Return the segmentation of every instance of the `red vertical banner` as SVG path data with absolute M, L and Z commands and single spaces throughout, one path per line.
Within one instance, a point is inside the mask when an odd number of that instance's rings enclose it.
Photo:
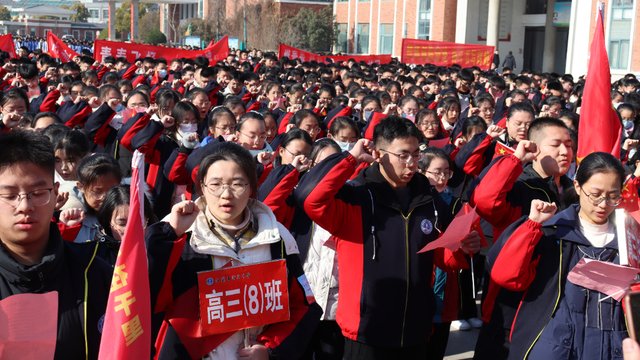
M 607 152 L 619 159 L 622 125 L 612 105 L 610 96 L 611 82 L 609 63 L 605 44 L 603 20 L 604 3 L 597 2 L 598 8 L 594 36 L 591 44 L 587 76 L 584 88 L 579 131 L 577 158 L 578 162 L 592 152 Z
M 150 358 L 151 336 L 151 307 L 147 259 L 144 238 L 145 219 L 144 212 L 144 155 L 136 150 L 132 162 L 132 175 L 129 212 L 127 226 L 122 240 L 118 257 L 115 265 L 102 334 L 99 356 L 99 360 L 137 360 Z
M 401 60 L 403 63 L 420 64 L 431 63 L 438 66 L 450 66 L 454 64 L 458 64 L 465 67 L 477 66 L 484 70 L 490 70 L 493 59 L 494 51 L 494 46 L 461 44 L 446 42 L 412 39 L 402 39 L 402 56 Z

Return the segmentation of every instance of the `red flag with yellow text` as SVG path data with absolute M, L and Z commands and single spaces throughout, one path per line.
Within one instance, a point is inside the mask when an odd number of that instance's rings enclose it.
M 598 1 L 595 32 L 591 45 L 587 76 L 584 90 L 580 118 L 577 157 L 578 163 L 591 152 L 604 152 L 609 153 L 618 158 L 620 157 L 620 148 L 622 125 L 612 105 L 610 94 L 611 90 L 611 82 L 610 69 L 605 44 L 603 18 L 604 4 Z
M 102 334 L 99 356 L 99 360 L 137 360 L 150 358 L 151 338 L 151 308 L 147 258 L 144 237 L 145 218 L 144 213 L 144 155 L 137 150 L 133 155 L 129 213 L 127 224 L 114 270 Z

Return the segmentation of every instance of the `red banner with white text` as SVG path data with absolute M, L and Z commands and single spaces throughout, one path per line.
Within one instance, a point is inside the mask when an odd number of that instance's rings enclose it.
M 344 61 L 345 62 L 352 58 L 357 62 L 364 61 L 369 65 L 374 63 L 383 64 L 388 64 L 391 60 L 391 55 L 370 55 L 366 56 L 360 55 L 331 56 L 319 55 L 282 44 L 279 44 L 278 57 L 281 58 L 285 56 L 291 59 L 299 59 L 304 62 L 307 61 L 315 61 L 324 63 Z M 326 60 L 331 58 L 331 61 Z
M 67 62 L 72 61 L 75 56 L 79 56 L 79 54 L 71 49 L 60 39 L 56 36 L 50 31 L 47 34 L 47 44 L 48 54 L 55 58 L 61 59 L 63 62 Z
M 0 50 L 3 51 L 8 52 L 11 59 L 13 59 L 17 58 L 15 49 L 15 45 L 13 41 L 12 34 L 8 34 L 6 35 L 0 36 Z
M 103 59 L 108 56 L 121 57 L 125 57 L 129 63 L 134 63 L 137 58 L 151 57 L 157 59 L 161 57 L 169 61 L 175 58 L 186 58 L 193 59 L 199 56 L 205 56 L 213 65 L 220 60 L 224 60 L 229 53 L 228 42 L 227 35 L 212 46 L 206 48 L 202 50 L 191 51 L 166 47 L 148 45 L 102 40 L 96 40 L 94 43 L 94 59 L 103 63 Z
M 456 43 L 423 40 L 411 39 L 402 39 L 402 62 L 412 64 L 423 64 L 430 63 L 439 66 L 450 66 L 454 64 L 458 64 L 464 68 L 476 66 L 484 70 L 490 70 L 493 59 L 494 51 L 494 46 L 460 44 Z

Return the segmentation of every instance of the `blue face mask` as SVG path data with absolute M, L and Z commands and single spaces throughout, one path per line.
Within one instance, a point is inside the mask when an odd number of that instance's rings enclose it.
M 336 140 L 334 140 L 339 146 L 343 152 L 347 152 L 351 150 L 352 150 L 356 143 L 357 142 L 343 142 Z
M 364 117 L 366 121 L 370 121 L 370 119 L 371 119 L 374 112 L 375 111 L 365 110 L 364 111 Z
M 632 131 L 634 128 L 634 122 L 630 120 L 623 120 L 623 125 L 625 130 L 630 131 Z
M 167 75 L 167 71 L 165 70 L 158 70 L 158 76 L 162 78 L 163 78 Z
M 118 113 L 123 111 L 127 108 L 122 104 L 121 103 L 119 104 L 118 104 L 115 111 Z

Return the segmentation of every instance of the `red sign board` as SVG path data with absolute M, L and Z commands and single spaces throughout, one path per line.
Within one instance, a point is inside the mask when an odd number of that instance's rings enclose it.
M 203 336 L 225 333 L 290 320 L 286 260 L 278 260 L 249 265 L 225 268 L 198 273 L 198 281 L 201 331 Z
M 640 224 L 623 209 L 619 208 L 616 211 L 616 228 L 618 237 L 619 257 L 620 265 L 626 265 L 635 268 L 640 269 Z
M 493 60 L 494 50 L 493 46 L 462 44 L 446 42 L 412 39 L 402 39 L 402 63 L 421 64 L 430 63 L 439 66 L 450 66 L 454 64 L 458 64 L 465 68 L 473 66 L 477 66 L 484 70 L 489 70 Z

